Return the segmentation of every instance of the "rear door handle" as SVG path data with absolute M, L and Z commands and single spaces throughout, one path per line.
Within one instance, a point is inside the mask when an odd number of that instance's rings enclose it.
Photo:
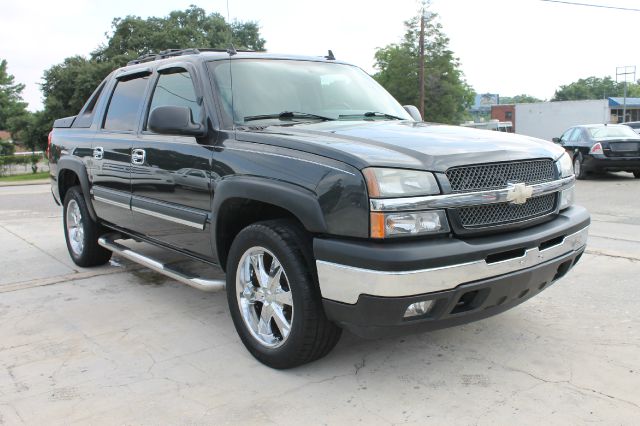
M 131 162 L 133 164 L 139 165 L 143 165 L 145 162 L 146 157 L 146 153 L 145 150 L 141 149 L 133 149 L 132 153 Z
M 102 160 L 104 157 L 104 151 L 103 147 L 95 147 L 93 150 L 93 158 L 96 160 Z

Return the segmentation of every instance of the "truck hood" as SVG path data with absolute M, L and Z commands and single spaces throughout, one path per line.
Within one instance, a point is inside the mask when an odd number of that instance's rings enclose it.
M 564 152 L 562 148 L 550 142 L 525 136 L 485 130 L 407 121 L 331 121 L 308 124 L 269 126 L 263 128 L 240 130 L 237 135 L 238 139 L 272 145 L 276 145 L 312 153 L 342 161 L 360 169 L 371 166 L 409 168 L 441 172 L 453 166 L 481 163 L 511 161 L 538 158 L 557 158 Z

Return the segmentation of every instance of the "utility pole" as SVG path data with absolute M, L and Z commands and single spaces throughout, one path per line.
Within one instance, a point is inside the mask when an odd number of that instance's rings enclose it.
M 426 20 L 428 16 L 428 12 L 426 10 L 426 6 L 428 6 L 427 0 L 422 0 L 422 6 L 420 16 L 420 26 L 419 49 L 419 91 L 420 95 L 419 106 L 419 111 L 424 121 L 425 117 L 424 114 L 425 96 L 425 53 L 424 48 L 425 28 Z
M 626 109 L 627 87 L 627 75 L 633 75 L 632 81 L 636 82 L 636 66 L 622 66 L 616 68 L 616 84 L 621 76 L 624 78 L 624 86 L 623 109 L 623 114 L 622 123 L 626 122 Z

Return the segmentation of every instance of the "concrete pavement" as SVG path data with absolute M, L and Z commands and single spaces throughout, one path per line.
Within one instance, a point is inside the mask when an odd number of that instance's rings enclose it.
M 273 371 L 256 362 L 243 347 L 229 318 L 225 295 L 203 293 L 114 257 L 114 264 L 92 269 L 79 269 L 69 259 L 62 234 L 61 209 L 53 204 L 47 186 L 0 188 L 0 420 L 0 424 L 264 424 L 351 424 L 359 422 L 373 424 L 583 424 L 588 423 L 633 425 L 640 423 L 640 200 L 640 181 L 622 172 L 578 183 L 578 202 L 591 209 L 593 220 L 588 252 L 574 270 L 542 294 L 504 314 L 464 326 L 412 336 L 369 341 L 345 333 L 335 350 L 321 361 L 288 371 Z

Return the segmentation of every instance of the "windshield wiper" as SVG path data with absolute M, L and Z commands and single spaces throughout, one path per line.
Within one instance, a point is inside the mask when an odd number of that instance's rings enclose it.
M 267 119 L 276 119 L 299 118 L 312 118 L 321 120 L 326 121 L 331 121 L 336 119 L 324 116 L 310 113 L 290 111 L 285 111 L 275 114 L 268 114 L 249 116 L 244 117 L 244 122 L 251 121 Z
M 339 115 L 339 118 L 361 117 L 381 117 L 389 119 L 400 120 L 405 120 L 405 118 L 403 118 L 389 114 L 380 112 L 364 112 L 366 113 L 358 114 L 351 114 Z

